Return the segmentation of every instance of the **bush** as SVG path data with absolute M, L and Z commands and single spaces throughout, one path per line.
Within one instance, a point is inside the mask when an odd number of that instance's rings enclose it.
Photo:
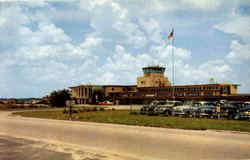
M 51 105 L 51 106 L 60 107 L 65 107 L 66 105 L 66 101 L 69 100 L 70 100 L 70 95 L 69 90 L 63 89 L 64 90 L 54 91 L 52 92 L 49 97 L 49 101 Z

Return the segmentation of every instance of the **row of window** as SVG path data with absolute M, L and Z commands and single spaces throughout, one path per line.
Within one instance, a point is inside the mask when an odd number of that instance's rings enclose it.
M 201 96 L 201 94 L 199 93 L 187 93 L 186 95 L 185 93 L 186 96 L 195 97 Z M 163 93 L 165 94 L 161 93 L 158 93 L 158 97 L 159 96 L 172 96 L 172 94 L 170 93 Z M 132 96 L 136 96 L 135 92 L 134 94 L 126 94 L 120 95 L 118 96 L 128 97 Z M 174 95 L 177 97 L 184 97 L 184 94 L 184 93 L 175 93 Z M 202 95 L 205 96 L 213 96 L 213 93 L 211 92 L 206 92 Z M 157 94 L 155 94 L 156 95 L 157 97 Z M 138 94 L 137 96 L 139 96 Z M 142 94 L 141 96 L 143 96 Z M 145 94 L 144 96 L 146 96 Z
M 121 89 L 125 92 L 126 90 L 129 91 L 135 91 L 136 89 L 132 87 L 127 87 L 129 88 L 125 88 Z M 115 91 L 115 88 L 111 88 L 112 91 Z
M 218 85 L 217 87 L 206 87 L 192 88 L 174 88 L 175 91 L 193 91 L 208 90 L 218 90 L 219 89 Z M 159 90 L 164 91 L 173 91 L 173 88 L 156 88 L 154 89 L 149 90 L 152 91 Z M 142 89 L 142 91 L 150 91 L 147 89 Z
M 164 73 L 165 69 L 164 68 L 161 68 L 157 69 L 143 69 L 144 73 Z
M 201 94 L 197 92 L 198 93 L 189 93 L 185 94 L 187 96 L 193 96 L 191 97 L 201 96 Z M 172 96 L 172 94 L 170 93 L 158 93 L 159 96 Z M 183 97 L 183 95 L 184 97 L 184 93 L 175 93 L 174 95 L 178 97 Z M 213 96 L 213 93 L 211 92 L 212 93 L 208 92 L 206 94 L 206 92 L 202 95 L 207 96 Z

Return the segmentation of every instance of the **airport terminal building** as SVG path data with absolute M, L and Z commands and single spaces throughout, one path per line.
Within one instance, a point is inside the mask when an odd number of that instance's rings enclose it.
M 238 94 L 237 92 L 238 84 L 230 84 L 218 83 L 210 84 L 190 85 L 172 86 L 167 77 L 164 77 L 165 67 L 159 66 L 150 66 L 148 67 L 144 67 L 143 70 L 144 75 L 141 77 L 137 77 L 137 85 L 81 85 L 73 87 L 70 87 L 72 92 L 72 98 L 75 99 L 77 104 L 96 103 L 100 99 L 108 99 L 117 104 L 142 104 L 147 103 L 153 100 L 172 100 L 172 99 L 184 101 L 189 100 L 225 100 L 231 100 L 250 101 L 250 94 Z

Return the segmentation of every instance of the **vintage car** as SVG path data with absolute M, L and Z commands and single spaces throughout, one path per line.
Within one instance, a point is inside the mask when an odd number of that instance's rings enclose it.
M 220 106 L 220 113 L 217 113 L 217 115 L 220 114 L 220 117 L 224 118 L 233 119 L 237 114 L 238 109 L 239 111 L 239 106 L 230 104 L 231 103 L 226 103 L 221 105 Z
M 203 117 L 210 118 L 216 117 L 216 107 L 212 105 L 204 105 L 202 106 L 201 106 L 196 109 L 192 112 L 192 116 L 195 117 L 201 117 L 199 118 Z
M 184 102 L 178 101 L 164 101 L 166 102 L 159 103 L 154 109 L 154 114 L 158 115 L 161 114 L 168 116 L 173 114 L 172 113 L 173 107 L 179 106 L 184 104 L 182 103 Z
M 149 112 L 150 111 L 160 102 L 156 100 L 154 101 L 153 101 L 148 105 L 143 105 L 143 106 L 140 110 L 140 114 L 148 114 Z
M 241 101 L 230 101 L 227 103 L 237 107 L 238 108 L 242 108 L 246 105 L 245 102 Z
M 188 101 L 183 104 L 184 105 L 173 107 L 172 115 L 177 116 L 185 116 L 190 115 L 190 112 L 196 109 L 197 109 L 198 105 L 199 107 L 198 103 L 195 102 L 197 101 Z
M 250 105 L 246 105 L 246 106 L 238 110 L 238 111 L 235 117 L 234 118 L 234 119 L 241 120 L 250 120 Z
M 97 104 L 102 105 L 112 105 L 113 103 L 109 101 L 103 101 L 105 102 L 100 102 Z

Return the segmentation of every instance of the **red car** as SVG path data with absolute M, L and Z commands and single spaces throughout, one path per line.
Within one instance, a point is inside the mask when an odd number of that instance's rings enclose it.
M 113 102 L 105 101 L 104 102 L 100 102 L 97 104 L 102 105 L 111 105 L 112 103 Z

